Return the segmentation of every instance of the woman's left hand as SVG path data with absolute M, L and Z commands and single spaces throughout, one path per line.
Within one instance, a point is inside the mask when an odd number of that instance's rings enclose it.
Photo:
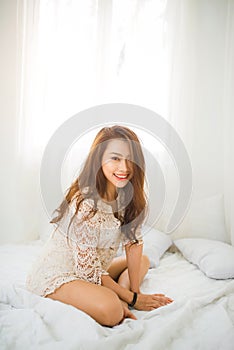
M 162 306 L 164 306 L 173 302 L 173 299 L 172 299 L 168 297 L 163 294 L 143 294 L 139 293 L 137 297 L 136 304 L 135 302 L 134 308 L 138 310 L 149 311 L 153 310 Z
M 121 300 L 121 301 L 123 308 L 124 314 L 123 318 L 120 322 L 119 324 L 120 324 L 125 320 L 123 319 L 128 318 L 132 319 L 137 320 L 137 319 L 133 313 L 129 310 L 128 305 L 125 301 Z

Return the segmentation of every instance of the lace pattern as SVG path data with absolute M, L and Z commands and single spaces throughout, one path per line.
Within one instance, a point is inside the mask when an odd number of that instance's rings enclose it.
M 53 232 L 43 248 L 42 252 L 33 265 L 27 277 L 26 284 L 27 289 L 36 294 L 42 296 L 46 296 L 54 291 L 64 283 L 78 279 L 87 281 L 97 284 L 101 284 L 101 278 L 102 274 L 108 274 L 107 269 L 111 262 L 115 256 L 122 238 L 120 230 L 120 221 L 114 217 L 111 207 L 102 201 L 98 201 L 97 211 L 95 215 L 87 220 L 83 221 L 83 217 L 92 209 L 93 203 L 91 199 L 85 199 L 82 203 L 77 214 L 74 217 L 75 209 L 75 203 L 71 204 L 57 229 Z M 67 230 L 70 220 L 74 215 L 68 234 Z

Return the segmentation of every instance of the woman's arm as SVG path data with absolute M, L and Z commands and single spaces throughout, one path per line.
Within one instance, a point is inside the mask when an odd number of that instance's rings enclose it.
M 153 294 L 149 295 L 143 294 L 138 294 L 137 300 L 135 305 L 134 306 L 135 309 L 147 311 L 152 310 L 161 306 L 167 305 L 173 301 L 172 299 L 167 297 L 163 294 Z M 133 298 L 133 292 L 121 286 L 112 279 L 109 275 L 104 275 L 104 273 L 101 277 L 102 283 L 102 285 L 112 290 L 117 294 L 119 298 L 129 304 L 132 302 Z
M 129 304 L 133 298 L 133 292 L 140 293 L 140 271 L 143 245 L 142 243 L 138 244 L 133 244 L 130 242 L 125 245 L 126 256 L 130 285 L 130 291 L 119 284 L 113 280 L 110 276 L 102 275 L 102 285 L 107 287 L 113 290 L 121 299 L 125 301 Z
M 113 290 L 120 298 L 128 303 L 131 303 L 133 296 L 133 292 L 140 293 L 140 271 L 142 252 L 143 248 L 143 244 L 134 244 L 128 243 L 130 244 L 125 245 L 126 254 L 128 270 L 130 283 L 130 291 L 122 286 L 116 282 L 108 275 L 102 275 L 102 285 L 107 287 Z
M 137 243 L 133 244 L 129 243 L 130 244 L 125 245 L 126 256 L 127 262 L 128 271 L 130 284 L 130 291 L 140 293 L 140 270 L 142 254 L 143 249 L 143 245 L 142 243 L 138 244 Z
M 101 277 L 102 285 L 112 290 L 118 295 L 120 299 L 128 303 L 128 304 L 131 303 L 131 302 L 133 298 L 133 293 L 127 289 L 121 286 L 116 282 L 108 275 L 104 275 L 104 273 Z

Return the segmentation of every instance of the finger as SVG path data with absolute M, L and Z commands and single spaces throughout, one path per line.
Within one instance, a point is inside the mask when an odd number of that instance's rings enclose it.
M 165 300 L 161 302 L 165 305 L 172 303 L 171 302 L 171 301 L 170 301 Z
M 127 319 L 128 318 L 132 319 L 137 320 L 136 316 L 131 312 L 130 311 L 127 315 Z
M 169 298 L 167 298 L 167 301 L 171 302 L 175 301 L 173 299 Z
M 168 304 L 169 303 L 165 301 L 161 301 L 157 300 L 159 301 L 155 301 L 152 306 L 152 307 L 156 308 L 164 306 Z
M 164 301 L 164 302 L 169 303 L 171 303 L 173 300 L 166 298 Z
M 173 299 L 169 297 L 165 297 L 166 299 L 170 301 L 175 301 Z
M 161 302 L 164 304 L 170 304 L 171 302 L 172 301 L 165 300 Z
M 170 298 L 165 296 L 166 295 L 161 293 L 159 294 L 153 294 L 153 296 L 164 298 L 168 299 L 166 300 L 173 302 L 171 301 L 175 301 L 174 300 Z
M 170 302 L 174 301 L 170 298 L 163 296 L 155 296 L 153 297 L 155 301 L 156 300 L 157 300 L 161 302 L 161 301 L 166 302 Z
M 166 300 L 165 296 L 153 296 L 153 300 L 157 300 L 161 302 L 161 301 Z

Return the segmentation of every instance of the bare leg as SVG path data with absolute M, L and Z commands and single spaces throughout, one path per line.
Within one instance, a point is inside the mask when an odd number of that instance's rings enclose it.
M 130 290 L 130 284 L 128 272 L 127 265 L 126 257 L 122 256 L 115 258 L 112 262 L 108 270 L 109 273 L 112 278 L 125 288 Z M 145 276 L 148 271 L 150 264 L 148 257 L 144 254 L 142 257 L 139 280 L 140 278 L 140 284 L 141 284 Z
M 79 280 L 75 280 L 64 284 L 58 288 L 55 292 L 46 296 L 49 298 L 60 301 L 66 304 L 69 304 L 83 311 L 89 315 L 99 323 L 105 326 L 113 326 L 118 324 L 123 318 L 123 308 L 121 302 L 116 293 L 106 287 Z

